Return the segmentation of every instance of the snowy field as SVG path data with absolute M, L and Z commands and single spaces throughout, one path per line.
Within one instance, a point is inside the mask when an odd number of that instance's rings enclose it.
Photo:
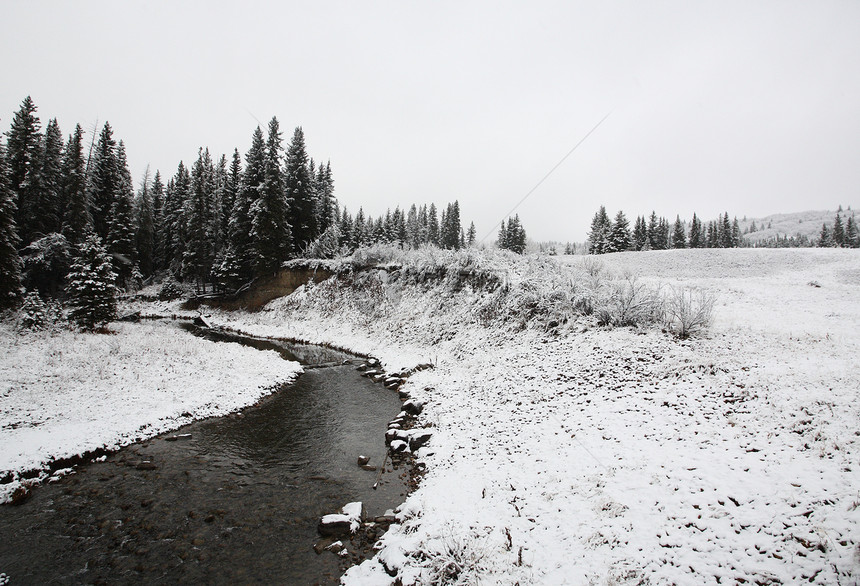
M 400 511 L 401 525 L 384 536 L 378 557 L 348 571 L 346 584 L 393 584 L 381 560 L 405 583 L 668 584 L 798 583 L 853 584 L 860 580 L 860 346 L 860 254 L 849 250 L 696 250 L 614 254 L 597 258 L 563 257 L 556 263 L 500 256 L 494 261 L 510 286 L 509 298 L 544 300 L 559 283 L 576 283 L 587 275 L 631 274 L 654 287 L 700 287 L 717 294 L 714 325 L 705 335 L 682 342 L 657 327 L 602 329 L 593 317 L 575 315 L 558 329 L 482 320 L 482 309 L 497 302 L 490 293 L 442 284 L 412 287 L 389 283 L 384 275 L 353 290 L 318 285 L 273 302 L 258 314 L 219 314 L 212 319 L 246 332 L 332 343 L 380 357 L 391 370 L 428 360 L 437 367 L 412 376 L 405 387 L 428 402 L 421 421 L 435 431 L 431 445 L 419 454 L 430 470 Z
M 382 562 L 405 584 L 786 584 L 791 583 L 856 584 L 860 578 L 860 256 L 853 250 L 735 250 L 727 249 L 614 254 L 600 257 L 521 258 L 507 253 L 467 254 L 420 251 L 395 260 L 422 278 L 396 280 L 383 270 L 363 275 L 351 287 L 330 282 L 303 288 L 254 314 L 213 312 L 212 321 L 251 334 L 326 343 L 379 357 L 390 371 L 430 361 L 436 368 L 413 374 L 404 387 L 428 404 L 419 421 L 433 430 L 432 442 L 418 454 L 429 470 L 399 512 L 401 523 L 383 537 L 379 555 L 346 573 L 346 584 L 394 584 Z M 113 337 L 60 333 L 50 337 L 2 332 L 0 362 L 0 470 L 23 470 L 59 457 L 105 445 L 115 446 L 174 427 L 193 417 L 222 413 L 256 400 L 272 382 L 291 378 L 297 366 L 248 348 L 206 342 L 161 325 L 116 325 Z M 682 341 L 657 326 L 603 328 L 595 316 L 570 309 L 588 299 L 604 299 L 615 283 L 629 283 L 632 276 L 655 292 L 695 286 L 716 295 L 713 326 L 703 335 Z M 477 269 L 497 274 L 505 287 L 492 291 L 469 285 L 461 276 Z
M 0 485 L 0 502 L 6 501 L 20 484 L 18 473 L 44 467 L 50 460 L 68 457 L 102 448 L 112 449 L 176 428 L 198 418 L 225 414 L 255 402 L 276 384 L 292 380 L 301 370 L 299 364 L 285 361 L 276 352 L 263 352 L 233 344 L 220 344 L 197 338 L 167 323 L 113 324 L 109 335 L 59 331 L 52 333 L 16 333 L 7 323 L 0 326 L 0 477 L 12 474 L 14 481 Z

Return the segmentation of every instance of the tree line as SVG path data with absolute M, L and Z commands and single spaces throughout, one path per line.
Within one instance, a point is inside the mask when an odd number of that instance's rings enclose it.
M 653 210 L 649 217 L 639 216 L 635 219 L 633 229 L 623 211 L 618 211 L 613 220 L 609 218 L 604 205 L 600 207 L 593 218 L 588 238 L 588 254 L 599 254 L 627 251 L 660 250 L 676 248 L 727 248 L 743 246 L 744 242 L 737 217 L 730 221 L 728 212 L 719 216 L 718 220 L 705 223 L 694 213 L 689 225 L 678 216 L 672 224 L 664 217 L 658 217 Z
M 27 290 L 45 297 L 63 297 L 80 288 L 68 282 L 69 277 L 110 279 L 114 289 L 134 287 L 157 274 L 192 283 L 205 293 L 207 284 L 226 292 L 278 268 L 285 260 L 303 255 L 331 257 L 349 254 L 358 247 L 382 242 L 413 247 L 428 245 L 454 249 L 475 244 L 474 222 L 464 234 L 457 200 L 439 211 L 434 204 L 410 207 L 406 213 L 398 207 L 375 219 L 360 210 L 354 216 L 337 204 L 330 161 L 319 165 L 308 155 L 302 128 L 296 127 L 286 147 L 276 116 L 271 119 L 265 132 L 258 126 L 251 135 L 251 146 L 242 158 L 237 148 L 229 155 L 213 156 L 207 148 L 200 148 L 193 164 L 179 163 L 175 173 L 168 177 L 147 170 L 135 191 L 123 140 L 117 140 L 108 121 L 86 145 L 85 134 L 79 123 L 65 141 L 56 118 L 49 120 L 43 133 L 35 104 L 28 95 L 14 115 L 4 144 L 0 140 L 0 309 L 16 306 Z M 89 269 L 73 265 L 86 257 Z
M 823 222 L 816 245 L 820 247 L 860 248 L 860 234 L 857 227 L 853 211 L 844 222 L 842 218 L 843 210 L 841 205 L 840 205 L 832 225 Z

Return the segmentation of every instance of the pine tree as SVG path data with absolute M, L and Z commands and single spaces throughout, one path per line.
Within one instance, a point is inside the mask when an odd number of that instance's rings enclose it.
M 322 233 L 326 231 L 337 219 L 337 203 L 334 193 L 334 182 L 332 174 L 330 161 L 328 161 L 325 166 L 320 165 L 317 174 L 316 184 L 317 188 L 316 194 L 317 200 L 318 220 L 318 230 Z
M 660 242 L 661 237 L 660 228 L 660 223 L 655 211 L 652 211 L 648 221 L 648 228 L 647 230 L 649 246 L 651 250 L 659 250 L 663 248 Z
M 443 214 L 440 228 L 439 247 L 449 249 L 459 249 L 460 245 L 459 240 L 459 235 L 461 231 L 461 226 L 458 200 L 449 205 Z
M 62 198 L 64 202 L 64 212 L 62 228 L 62 232 L 69 242 L 75 244 L 81 241 L 92 226 L 92 221 L 86 196 L 86 179 L 85 162 L 83 154 L 83 131 L 79 123 L 74 132 L 69 138 L 63 154 L 62 169 Z
M 616 215 L 612 225 L 610 239 L 610 247 L 612 251 L 617 252 L 628 251 L 631 247 L 631 235 L 629 227 L 629 223 L 623 211 L 619 210 Z
M 185 231 L 185 246 L 182 259 L 182 275 L 184 279 L 194 279 L 198 288 L 202 286 L 205 293 L 205 286 L 212 261 L 210 257 L 210 240 L 208 232 L 209 202 L 212 186 L 210 181 L 209 170 L 211 166 L 211 158 L 208 151 L 201 148 L 198 152 L 198 157 L 192 168 L 190 191 L 190 196 L 185 209 L 186 226 Z
M 733 245 L 731 223 L 727 211 L 720 218 L 718 229 L 719 239 L 719 247 L 726 248 L 731 248 Z
M 635 250 L 639 251 L 643 250 L 648 242 L 648 232 L 646 222 L 644 216 L 637 216 L 634 224 L 633 239 L 633 246 Z
M 291 229 L 294 249 L 298 252 L 319 235 L 316 219 L 314 195 L 312 188 L 312 181 L 309 175 L 308 156 L 306 151 L 304 135 L 301 127 L 296 127 L 291 141 L 287 151 L 285 190 L 287 199 L 288 213 L 286 220 Z
M 111 262 L 97 235 L 91 234 L 80 243 L 78 254 L 73 263 L 68 276 L 67 298 L 70 309 L 70 319 L 84 330 L 92 331 L 115 318 L 116 312 L 116 288 L 114 284 L 118 276 L 113 271 Z
M 114 262 L 114 269 L 121 284 L 126 285 L 135 265 L 135 227 L 133 209 L 133 190 L 132 181 L 127 165 L 124 145 L 121 140 L 117 148 L 117 157 L 116 162 L 118 174 L 117 190 L 108 220 L 108 230 L 107 249 Z
M 282 154 L 281 136 L 277 119 L 273 117 L 269 124 L 267 142 L 265 148 L 263 182 L 258 199 L 251 205 L 251 237 L 255 271 L 258 275 L 274 271 L 290 256 L 292 237 L 285 196 L 285 187 L 280 163 Z M 312 234 L 313 222 L 305 217 L 306 227 L 311 226 L 303 233 L 307 236 Z M 294 170 L 294 177 L 299 183 L 308 179 L 299 171 Z M 301 191 L 310 189 L 307 184 L 292 194 L 302 196 Z M 304 212 L 313 215 L 312 200 L 304 201 L 311 204 Z M 315 237 L 300 241 L 304 247 L 316 238 Z M 295 151 L 293 154 L 298 161 L 299 155 Z M 306 160 L 301 163 L 306 166 Z
M 5 154 L 2 143 L 0 143 L 0 310 L 14 307 L 21 298 L 22 288 L 22 265 L 18 250 L 19 240 L 15 223 L 16 209 L 15 197 L 8 185 L 8 173 Z
M 260 126 L 253 131 L 251 145 L 245 156 L 245 167 L 242 177 L 241 185 L 235 199 L 229 223 L 229 231 L 230 243 L 237 256 L 241 271 L 241 277 L 243 281 L 249 280 L 253 273 L 254 255 L 252 248 L 251 229 L 251 206 L 259 197 L 265 181 L 265 143 Z
M 229 225 L 235 203 L 241 186 L 242 176 L 242 169 L 241 156 L 238 149 L 234 149 L 226 181 L 224 192 L 222 198 L 222 207 L 223 211 L 220 240 L 227 246 L 231 242 Z
M 514 217 L 509 219 L 508 223 L 506 240 L 508 249 L 518 254 L 524 254 L 526 247 L 526 234 L 517 214 Z
M 149 176 L 149 167 L 147 167 L 135 204 L 135 232 L 136 254 L 140 271 L 145 278 L 153 274 L 154 266 L 155 244 L 155 222 Z
M 742 239 L 739 224 L 737 217 L 735 217 L 732 224 L 732 247 L 740 247 Z
M 826 223 L 822 223 L 822 227 L 817 244 L 820 247 L 829 247 L 833 246 L 833 242 L 832 235 Z
M 42 140 L 39 118 L 35 114 L 37 108 L 28 95 L 14 116 L 10 129 L 7 134 L 7 184 L 12 196 L 16 211 L 15 223 L 20 243 L 25 245 L 30 243 L 38 230 L 36 224 L 41 212 L 41 192 L 40 179 Z
M 186 250 L 187 236 L 187 217 L 186 210 L 191 198 L 191 180 L 190 173 L 181 161 L 176 174 L 168 186 L 165 205 L 166 209 L 165 220 L 169 227 L 170 240 L 169 245 L 168 267 L 175 276 L 182 276 L 182 264 Z
M 591 227 L 588 238 L 589 242 L 588 254 L 603 254 L 610 251 L 610 236 L 612 227 L 604 206 L 600 206 L 592 220 Z
M 502 250 L 505 250 L 509 248 L 508 241 L 508 233 L 506 224 L 504 218 L 500 224 L 499 234 L 497 240 L 497 247 Z
M 692 219 L 689 236 L 689 248 L 700 248 L 704 246 L 705 242 L 704 234 L 702 232 L 702 225 L 700 220 L 694 212 Z
M 36 224 L 36 230 L 42 235 L 61 232 L 64 211 L 63 190 L 63 138 L 56 118 L 52 118 L 46 127 L 41 158 L 40 185 L 41 192 L 40 207 Z
M 427 217 L 427 232 L 426 243 L 439 246 L 439 225 L 436 206 L 432 203 L 431 203 L 428 210 Z
M 856 248 L 860 247 L 860 237 L 853 214 L 848 217 L 846 224 L 845 235 L 846 246 L 852 248 Z
M 156 170 L 151 189 L 152 199 L 154 240 L 153 255 L 153 271 L 156 272 L 165 269 L 168 264 L 165 259 L 165 252 L 169 247 L 165 245 L 170 231 L 165 229 L 165 216 L 166 196 L 164 186 L 161 178 L 160 171 Z
M 87 187 L 88 197 L 95 233 L 103 240 L 107 238 L 110 214 L 118 192 L 120 179 L 117 161 L 116 145 L 110 125 L 106 122 L 102 130 L 90 163 L 89 181 Z
M 678 215 L 674 224 L 674 227 L 672 239 L 672 247 L 676 249 L 686 248 L 686 236 L 684 226 L 680 219 L 679 215 Z
M 846 243 L 845 231 L 840 212 L 837 212 L 832 233 L 832 238 L 835 246 L 840 247 L 845 247 Z
M 471 222 L 467 234 L 467 245 L 472 248 L 476 242 L 476 229 L 474 223 L 475 222 Z M 414 205 L 413 208 L 414 210 Z

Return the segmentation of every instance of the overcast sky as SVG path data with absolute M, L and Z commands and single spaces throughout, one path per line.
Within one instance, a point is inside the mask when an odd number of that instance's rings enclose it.
M 607 119 L 517 210 L 529 236 L 538 240 L 582 241 L 595 210 L 604 204 L 611 215 L 621 208 L 631 217 L 655 210 L 658 215 L 715 218 L 722 210 L 741 217 L 852 205 L 860 200 L 860 1 L 586 2 L 234 2 L 2 2 L 0 6 L 0 127 L 4 133 L 24 97 L 31 94 L 43 123 L 56 116 L 66 136 L 79 121 L 86 130 L 107 120 L 125 143 L 136 184 L 148 165 L 169 177 L 181 159 L 190 165 L 200 145 L 217 154 L 247 151 L 254 126 L 277 115 L 287 142 L 295 126 L 302 125 L 311 157 L 331 161 L 339 201 L 354 213 L 361 206 L 372 215 L 414 203 L 459 201 L 465 228 L 474 219 L 480 237 L 495 239 L 494 225 L 610 111 Z

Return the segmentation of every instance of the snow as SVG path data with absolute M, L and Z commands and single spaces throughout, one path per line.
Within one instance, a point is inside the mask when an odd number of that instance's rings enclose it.
M 411 280 L 375 271 L 351 288 L 330 282 L 306 286 L 253 314 L 212 311 L 211 322 L 251 334 L 325 343 L 379 358 L 388 373 L 430 362 L 435 368 L 415 372 L 401 387 L 424 405 L 418 424 L 432 428 L 432 440 L 416 454 L 428 468 L 421 483 L 398 510 L 398 523 L 382 537 L 378 555 L 345 573 L 345 584 L 489 583 L 594 584 L 856 583 L 860 578 L 860 292 L 860 253 L 850 250 L 761 250 L 660 251 L 552 259 L 501 254 L 418 252 L 391 262 L 435 278 Z M 118 368 L 109 348 L 77 348 L 129 338 L 122 351 L 153 362 L 163 341 L 121 336 L 67 340 L 58 346 L 71 354 L 51 358 L 48 344 L 3 336 L 2 381 L 16 377 L 14 402 L 2 390 L 3 442 L 14 421 L 29 430 L 55 426 L 75 451 L 86 443 L 69 430 L 92 410 L 109 411 L 127 396 L 132 404 L 143 395 Z M 608 329 L 569 307 L 576 291 L 602 298 L 617 275 L 632 274 L 657 291 L 693 286 L 717 295 L 712 328 L 700 336 L 680 341 L 656 325 Z M 66 400 L 61 408 L 51 403 L 61 390 L 52 377 L 73 355 L 90 370 L 74 388 L 93 382 L 82 409 Z M 117 432 L 113 416 L 104 415 L 104 442 L 126 441 L 144 421 L 157 428 L 161 417 L 148 414 Z M 247 382 L 258 394 L 266 376 L 239 355 L 245 349 L 230 347 L 208 367 L 192 370 L 197 375 L 233 358 L 262 381 Z M 456 275 L 483 270 L 499 275 L 504 292 L 465 285 Z M 185 406 L 175 406 L 176 394 L 161 389 L 152 403 L 173 423 Z M 199 379 L 191 378 L 174 388 L 190 388 L 196 405 L 225 405 L 227 397 L 203 396 Z M 97 365 L 101 361 L 105 376 L 120 376 L 121 383 L 100 381 Z M 178 359 L 170 359 L 177 371 L 192 372 Z M 137 371 L 142 379 L 154 376 L 149 367 Z M 382 561 L 398 573 L 395 579 L 386 574 Z M 109 397 L 110 409 L 93 397 Z M 438 277 L 438 266 L 455 268 Z M 8 443 L 0 451 L 9 460 Z
M 45 467 L 50 460 L 64 458 L 101 448 L 112 449 L 177 428 L 193 419 L 226 414 L 255 402 L 278 384 L 292 380 L 302 369 L 297 363 L 285 361 L 276 352 L 263 352 L 233 344 L 216 343 L 197 338 L 170 325 L 147 323 L 135 324 L 111 323 L 112 334 L 90 334 L 62 331 L 51 333 L 16 333 L 7 323 L 0 326 L 0 477 L 10 472 L 17 480 L 0 486 L 0 502 L 5 501 L 20 484 L 17 473 Z
M 849 250 L 692 250 L 560 258 L 562 267 L 541 259 L 489 258 L 509 285 L 511 302 L 550 299 L 548 292 L 596 273 L 604 278 L 631 273 L 655 288 L 698 287 L 717 295 L 713 327 L 703 336 L 681 341 L 655 327 L 604 329 L 592 317 L 574 316 L 556 331 L 506 320 L 481 322 L 476 310 L 493 296 L 467 287 L 454 291 L 444 283 L 413 287 L 387 279 L 355 290 L 310 285 L 254 315 L 218 314 L 213 320 L 250 333 L 325 342 L 379 357 L 389 371 L 428 361 L 436 368 L 415 373 L 402 387 L 427 404 L 418 421 L 433 428 L 433 442 L 418 452 L 429 471 L 401 508 L 396 525 L 381 539 L 379 556 L 347 571 L 346 584 L 393 584 L 380 561 L 396 569 L 401 583 L 470 583 L 637 584 L 642 582 L 686 584 L 749 583 L 852 583 L 860 579 L 860 473 L 858 437 L 860 430 L 860 254 Z

